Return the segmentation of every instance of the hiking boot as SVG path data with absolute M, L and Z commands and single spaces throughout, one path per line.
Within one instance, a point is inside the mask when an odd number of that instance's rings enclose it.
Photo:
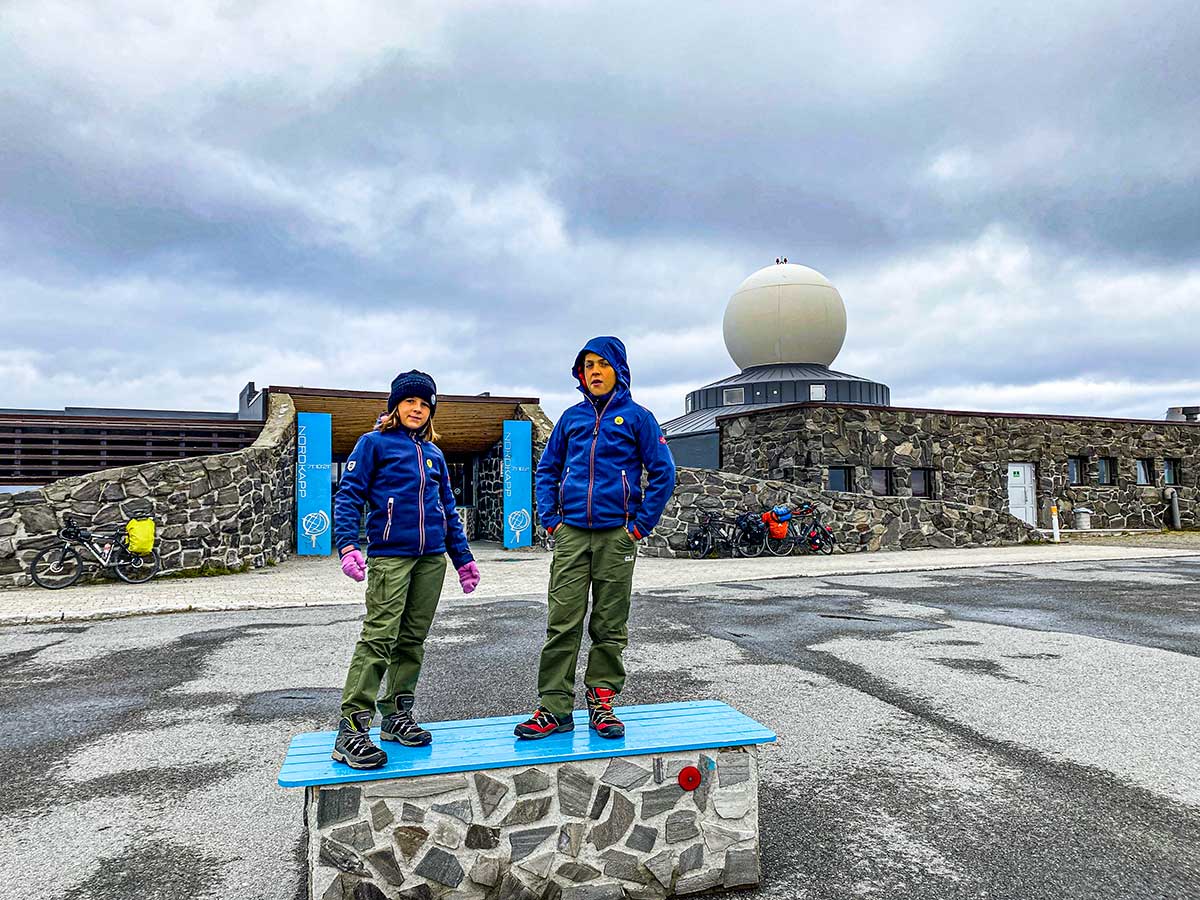
M 356 769 L 372 769 L 381 767 L 387 763 L 387 754 L 374 744 L 369 735 L 370 723 L 374 713 L 370 711 L 360 711 L 341 718 L 332 755 L 333 759 Z
M 607 738 L 619 738 L 625 735 L 625 726 L 616 716 L 613 711 L 612 702 L 617 693 L 613 690 L 604 688 L 588 688 L 586 695 L 587 704 L 589 712 L 589 726 L 601 736 Z
M 540 739 L 555 733 L 572 731 L 574 727 L 573 715 L 569 714 L 563 717 L 556 716 L 545 709 L 539 706 L 534 712 L 530 719 L 517 725 L 514 730 L 514 734 L 520 739 Z
M 416 723 L 411 713 L 415 700 L 414 695 L 399 695 L 395 698 L 397 711 L 382 718 L 380 736 L 382 741 L 395 741 L 405 746 L 415 747 L 429 745 L 432 741 L 431 733 Z

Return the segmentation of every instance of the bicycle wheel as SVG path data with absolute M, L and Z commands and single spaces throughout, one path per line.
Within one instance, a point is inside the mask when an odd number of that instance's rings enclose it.
M 34 582 L 44 588 L 53 590 L 67 587 L 77 582 L 82 575 L 84 568 L 83 559 L 77 551 L 67 544 L 42 550 L 35 556 L 30 565 L 30 574 Z
M 776 538 L 768 535 L 766 542 L 766 548 L 769 553 L 776 556 L 788 556 L 793 552 L 795 545 L 795 540 L 790 531 L 783 538 Z
M 706 529 L 695 529 L 688 533 L 687 541 L 687 545 L 689 552 L 694 559 L 703 559 L 708 557 L 712 551 L 712 534 Z
M 767 536 L 765 532 L 754 533 L 746 530 L 740 530 L 737 536 L 734 549 L 735 554 L 748 558 L 760 556 L 766 547 Z
M 150 554 L 144 555 L 132 554 L 123 547 L 118 550 L 118 556 L 113 565 L 114 570 L 120 579 L 131 584 L 139 584 L 148 581 L 159 571 L 160 561 L 157 550 L 152 550 Z
M 832 554 L 834 550 L 836 539 L 829 533 L 822 530 L 818 532 L 819 552 L 826 555 Z

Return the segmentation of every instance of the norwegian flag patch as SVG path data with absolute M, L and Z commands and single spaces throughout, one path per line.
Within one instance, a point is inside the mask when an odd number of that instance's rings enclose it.
M 661 444 L 666 445 L 668 442 L 665 436 L 660 436 L 659 441 Z

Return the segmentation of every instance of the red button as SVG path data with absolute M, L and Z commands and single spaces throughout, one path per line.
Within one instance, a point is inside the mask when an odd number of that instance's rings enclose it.
M 681 787 L 686 791 L 693 791 L 700 786 L 702 778 L 700 770 L 694 766 L 687 766 L 681 770 L 678 777 L 678 781 Z

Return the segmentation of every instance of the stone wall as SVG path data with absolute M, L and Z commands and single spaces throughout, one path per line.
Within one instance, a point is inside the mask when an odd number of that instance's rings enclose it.
M 1180 509 L 1184 527 L 1199 527 L 1200 426 L 1190 423 L 953 412 L 933 410 L 804 404 L 721 419 L 721 469 L 758 478 L 779 479 L 817 490 L 826 485 L 828 466 L 854 466 L 858 492 L 871 491 L 871 467 L 892 468 L 897 496 L 911 495 L 908 476 L 914 467 L 933 468 L 936 499 L 1008 511 L 1006 470 L 1010 462 L 1035 464 L 1040 526 L 1050 527 L 1049 506 L 1056 498 L 1067 512 L 1079 505 L 1094 510 L 1093 528 L 1162 527 L 1164 519 L 1163 459 L 1181 459 Z M 1088 460 L 1086 484 L 1068 484 L 1068 456 L 1085 456 Z M 1099 457 L 1117 458 L 1117 483 L 1109 486 L 1098 484 Z M 1136 459 L 1155 460 L 1155 484 L 1142 486 L 1136 483 Z
M 477 533 L 477 511 L 475 507 L 469 506 L 463 507 L 461 506 L 457 508 L 468 541 L 475 541 Z
M 479 539 L 499 542 L 503 542 L 503 440 L 497 443 L 479 459 L 477 470 L 477 488 L 478 504 L 476 528 L 476 535 Z M 520 404 L 517 408 L 514 418 L 519 421 L 530 421 L 532 425 L 532 438 L 533 444 L 532 459 L 535 470 L 554 426 L 537 404 Z M 539 546 L 545 535 L 540 525 L 536 527 L 533 546 Z M 534 521 L 538 522 L 535 493 L 532 512 Z
M 757 746 L 653 756 L 639 756 L 375 781 L 307 789 L 310 876 L 309 897 L 313 900 L 428 900 L 445 895 L 464 900 L 622 900 L 627 897 L 647 900 L 757 884 L 760 879 Z M 702 776 L 699 788 L 689 792 L 679 785 L 678 774 L 685 766 L 697 766 Z
M 503 539 L 502 511 L 503 495 L 503 477 L 502 473 L 503 451 L 503 441 L 498 441 L 492 448 L 479 458 L 476 471 L 478 504 L 476 508 L 476 538 L 480 540 L 499 541 Z
M 268 419 L 254 445 L 235 452 L 120 468 L 59 480 L 41 488 L 17 494 L 0 494 L 0 588 L 29 585 L 28 565 L 39 550 L 54 543 L 67 514 L 89 527 L 122 522 L 147 515 L 156 521 L 156 542 L 164 573 L 237 570 L 285 560 L 294 547 L 295 505 L 294 501 L 296 416 L 290 396 L 272 393 Z M 94 565 L 88 567 L 86 577 L 100 575 Z
M 880 497 L 868 494 L 820 491 L 785 482 L 762 480 L 715 470 L 680 467 L 677 471 L 677 486 L 658 527 L 642 544 L 641 555 L 667 557 L 687 555 L 686 535 L 698 523 L 701 511 L 732 520 L 742 512 L 759 513 L 781 502 L 795 508 L 806 500 L 821 510 L 823 521 L 832 526 L 837 540 L 837 552 L 873 551 L 883 549 L 913 549 L 992 546 L 1041 540 L 1039 532 L 1009 514 L 985 507 L 909 497 Z

